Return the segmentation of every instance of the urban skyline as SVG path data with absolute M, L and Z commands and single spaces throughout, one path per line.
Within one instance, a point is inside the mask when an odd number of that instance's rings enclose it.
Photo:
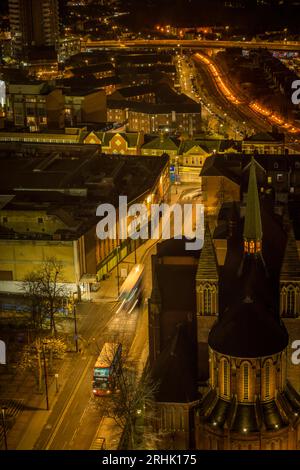
M 299 96 L 300 70 L 300 36 L 297 26 L 298 2 L 267 0 L 194 1 L 76 0 L 8 0 L 0 9 L 0 307 L 0 450 L 97 450 L 104 464 L 137 465 L 137 460 L 119 460 L 121 451 L 153 451 L 159 464 L 165 450 L 181 461 L 185 451 L 193 452 L 186 464 L 200 463 L 202 451 L 233 451 L 300 450 L 300 111 Z

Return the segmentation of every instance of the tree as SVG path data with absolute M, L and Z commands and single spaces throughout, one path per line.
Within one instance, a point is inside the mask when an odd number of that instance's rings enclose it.
M 19 368 L 24 371 L 27 370 L 31 371 L 34 375 L 37 382 L 38 390 L 41 391 L 42 385 L 43 366 L 42 359 L 42 349 L 44 346 L 45 355 L 48 366 L 50 370 L 52 369 L 53 357 L 62 358 L 66 350 L 66 345 L 62 338 L 45 337 L 39 336 L 30 344 L 25 346 L 22 352 L 19 362 Z
M 123 447 L 128 449 L 149 448 L 156 448 L 156 442 L 158 438 L 152 427 L 155 416 L 155 403 L 154 396 L 157 388 L 147 367 L 140 377 L 136 371 L 135 363 L 130 362 L 126 354 L 123 354 L 115 377 L 115 391 L 102 399 L 96 398 L 97 404 L 103 413 L 103 407 L 107 417 L 113 418 L 122 431 L 122 437 Z M 114 356 L 114 352 L 112 350 L 109 354 L 108 362 L 110 362 Z M 117 342 L 111 344 L 118 344 Z
M 41 287 L 38 274 L 37 272 L 29 272 L 25 277 L 22 283 L 22 291 L 25 292 L 25 296 L 28 300 L 30 305 L 31 317 L 31 326 L 35 329 L 41 330 L 43 326 L 44 316 L 43 305 L 43 299 L 41 293 Z
M 63 283 L 63 268 L 62 263 L 55 258 L 48 258 L 43 264 L 40 273 L 40 286 L 47 317 L 48 316 L 50 319 L 50 329 L 52 334 L 56 336 L 57 332 L 56 328 L 55 315 L 62 306 L 62 302 L 68 297 L 66 289 Z
M 51 334 L 57 335 L 56 322 L 56 314 L 61 308 L 65 300 L 68 299 L 68 294 L 63 282 L 63 268 L 62 263 L 53 257 L 46 259 L 38 270 L 32 271 L 27 275 L 22 283 L 22 288 L 30 302 L 32 314 L 32 322 L 35 327 L 41 328 L 46 317 L 50 319 L 50 328 Z

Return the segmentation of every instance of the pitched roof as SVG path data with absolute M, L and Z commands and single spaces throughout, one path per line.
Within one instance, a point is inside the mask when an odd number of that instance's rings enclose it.
M 214 249 L 210 231 L 209 227 L 207 225 L 205 232 L 204 240 L 204 244 L 201 253 L 196 276 L 196 280 L 218 281 L 218 274 L 217 263 Z
M 187 333 L 186 327 L 179 324 L 174 335 L 157 359 L 154 365 L 152 374 L 155 382 L 158 382 L 158 389 L 156 395 L 156 400 L 160 402 L 183 403 L 187 403 L 193 401 L 197 398 L 196 373 L 196 353 Z
M 209 334 L 208 343 L 212 349 L 226 355 L 243 358 L 262 357 L 274 354 L 284 350 L 288 343 L 288 334 L 283 324 L 279 323 L 275 318 L 271 311 L 267 310 L 266 306 L 261 301 L 247 297 L 242 301 L 240 300 L 226 310 L 223 315 L 213 326 Z
M 236 154 L 226 154 L 226 157 L 222 155 L 215 154 L 208 157 L 207 156 L 199 176 L 223 176 L 240 185 L 241 175 L 241 162 L 240 155 Z
M 265 132 L 259 132 L 244 139 L 245 142 L 276 142 L 280 143 L 284 142 L 284 134 L 279 133 Z
M 135 132 L 127 132 L 129 133 L 123 132 L 105 132 L 103 135 L 102 139 L 102 144 L 104 147 L 109 146 L 112 139 L 117 135 L 121 136 L 122 138 L 126 140 L 127 143 L 129 148 L 134 147 L 137 145 L 138 137 L 139 137 L 139 133 Z
M 280 275 L 280 280 L 284 281 L 293 280 L 300 280 L 300 263 L 297 249 L 296 242 L 293 229 L 291 227 L 288 237 Z
M 260 207 L 257 184 L 256 175 L 255 161 L 252 157 L 250 168 L 250 172 L 248 186 L 247 198 L 245 218 L 244 226 L 244 230 L 243 234 L 245 239 L 250 240 L 262 240 L 262 227 Z
M 147 143 L 142 146 L 142 149 L 160 149 L 165 151 L 168 150 L 172 150 L 176 151 L 178 150 L 178 146 L 171 137 L 165 136 L 162 139 L 160 136 L 151 140 Z

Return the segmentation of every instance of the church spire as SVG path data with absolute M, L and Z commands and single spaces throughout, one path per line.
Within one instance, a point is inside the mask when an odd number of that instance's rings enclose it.
M 258 193 L 256 176 L 255 161 L 253 157 L 252 157 L 250 165 L 250 169 L 248 187 L 245 218 L 243 235 L 244 239 L 244 253 L 257 253 L 261 252 L 262 231 L 262 227 L 260 207 L 259 197 Z

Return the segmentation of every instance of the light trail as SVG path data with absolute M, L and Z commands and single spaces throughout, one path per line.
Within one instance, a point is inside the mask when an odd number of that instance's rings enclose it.
M 225 83 L 220 72 L 217 67 L 212 60 L 208 57 L 200 53 L 196 53 L 195 56 L 198 59 L 208 67 L 211 73 L 214 78 L 219 89 L 222 93 L 227 99 L 227 100 L 236 105 L 246 104 L 250 109 L 264 118 L 272 125 L 277 125 L 282 128 L 287 132 L 293 134 L 300 133 L 300 128 L 295 126 L 291 122 L 285 121 L 283 117 L 263 106 L 259 102 L 255 101 L 247 103 L 238 99 Z

